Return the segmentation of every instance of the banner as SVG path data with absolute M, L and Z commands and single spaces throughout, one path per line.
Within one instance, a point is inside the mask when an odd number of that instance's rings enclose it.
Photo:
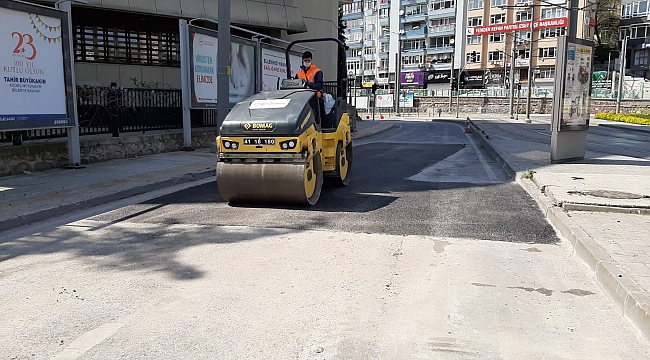
M 215 31 L 190 26 L 190 58 L 192 94 L 192 108 L 217 108 L 217 78 L 218 56 L 218 39 Z M 255 47 L 237 38 L 231 38 L 231 65 L 229 89 L 229 104 L 235 104 L 247 98 L 255 93 Z
M 64 48 L 68 46 L 67 25 L 63 26 L 63 19 L 67 19 L 67 15 L 59 11 L 38 8 L 38 7 L 21 4 L 18 8 L 32 9 L 27 11 L 12 10 L 0 6 L 0 76 L 0 130 L 74 126 L 73 122 L 68 116 L 70 107 L 66 85 L 70 80 L 70 74 L 66 75 L 65 68 L 70 69 L 70 64 L 64 62 Z M 42 15 L 48 13 L 54 16 Z
M 408 93 L 404 94 L 400 94 L 399 98 L 400 108 L 410 108 L 414 107 L 414 94 L 412 93 Z
M 401 84 L 402 84 L 409 85 L 407 84 L 423 85 L 424 83 L 424 76 L 423 72 L 402 72 L 401 75 Z
M 277 51 L 265 48 L 262 48 L 262 90 L 265 91 L 278 90 L 282 80 L 287 78 L 286 71 L 286 62 L 285 53 L 281 51 Z M 290 55 L 292 72 L 291 77 L 295 77 L 302 61 L 301 56 Z
M 511 24 L 497 24 L 484 26 L 472 27 L 467 28 L 467 35 L 478 35 L 496 33 L 501 33 L 517 31 L 525 31 L 530 30 L 530 24 L 529 20 L 524 22 L 519 22 Z M 538 29 L 562 27 L 566 27 L 568 24 L 568 18 L 556 18 L 554 19 L 546 19 L 534 21 L 534 29 Z

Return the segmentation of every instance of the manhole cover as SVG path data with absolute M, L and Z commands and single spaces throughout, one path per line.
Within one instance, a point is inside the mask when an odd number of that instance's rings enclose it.
M 569 191 L 568 194 L 573 195 L 577 195 L 590 196 L 611 199 L 637 199 L 650 198 L 650 196 L 619 191 L 599 190 L 587 190 L 583 191 Z

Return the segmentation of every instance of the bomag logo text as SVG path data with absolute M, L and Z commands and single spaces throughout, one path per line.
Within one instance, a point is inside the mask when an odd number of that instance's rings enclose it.
M 267 130 L 273 130 L 274 128 L 274 124 L 272 123 L 247 123 L 243 125 L 246 130 L 260 131 Z

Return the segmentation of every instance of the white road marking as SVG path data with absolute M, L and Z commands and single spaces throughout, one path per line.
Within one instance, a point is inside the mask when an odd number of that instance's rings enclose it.
M 82 335 L 76 339 L 59 354 L 52 357 L 52 360 L 70 360 L 75 359 L 113 335 L 125 324 L 122 323 L 107 323 Z

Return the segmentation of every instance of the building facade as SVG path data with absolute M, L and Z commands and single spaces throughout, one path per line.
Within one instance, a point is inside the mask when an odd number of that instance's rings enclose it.
M 107 86 L 114 82 L 123 87 L 145 87 L 171 89 L 181 89 L 179 19 L 218 19 L 218 0 L 89 0 L 87 5 L 73 3 L 72 18 L 75 45 L 76 77 L 78 85 Z M 338 2 L 317 0 L 231 0 L 231 24 L 272 37 L 290 41 L 304 38 L 337 37 Z M 318 66 L 322 68 L 328 80 L 335 79 L 336 59 L 336 46 L 332 44 L 310 44 L 314 51 Z M 208 21 L 194 21 L 195 25 L 216 29 L 216 25 Z M 252 34 L 231 29 L 231 34 L 250 39 Z M 48 0 L 41 3 L 52 6 L 55 0 Z M 281 43 L 262 40 L 275 45 L 287 46 Z
M 416 87 L 432 89 L 449 89 L 452 66 L 455 79 L 462 70 L 466 88 L 509 88 L 510 65 L 513 60 L 515 67 L 514 77 L 516 82 L 525 85 L 528 81 L 528 66 L 532 66 L 533 84 L 536 89 L 552 89 L 555 75 L 555 61 L 557 49 L 557 38 L 566 33 L 569 20 L 567 1 L 559 0 L 540 1 L 535 0 L 365 0 L 352 2 L 344 5 L 344 19 L 347 25 L 346 34 L 348 38 L 348 70 L 362 77 L 364 81 L 373 81 L 393 87 L 396 76 L 396 54 L 402 54 L 399 63 L 402 74 L 423 80 L 411 81 Z M 585 18 L 590 10 L 584 10 L 578 17 L 578 37 L 593 38 Z M 402 75 L 401 84 L 410 83 Z M 581 0 L 581 7 L 587 6 L 586 0 Z M 423 73 L 413 76 L 414 71 Z
M 641 1 L 623 0 L 621 6 L 620 18 L 619 39 L 622 41 L 625 37 L 629 37 L 626 58 L 626 67 L 628 75 L 650 78 L 649 70 L 650 28 L 650 13 L 647 0 Z

